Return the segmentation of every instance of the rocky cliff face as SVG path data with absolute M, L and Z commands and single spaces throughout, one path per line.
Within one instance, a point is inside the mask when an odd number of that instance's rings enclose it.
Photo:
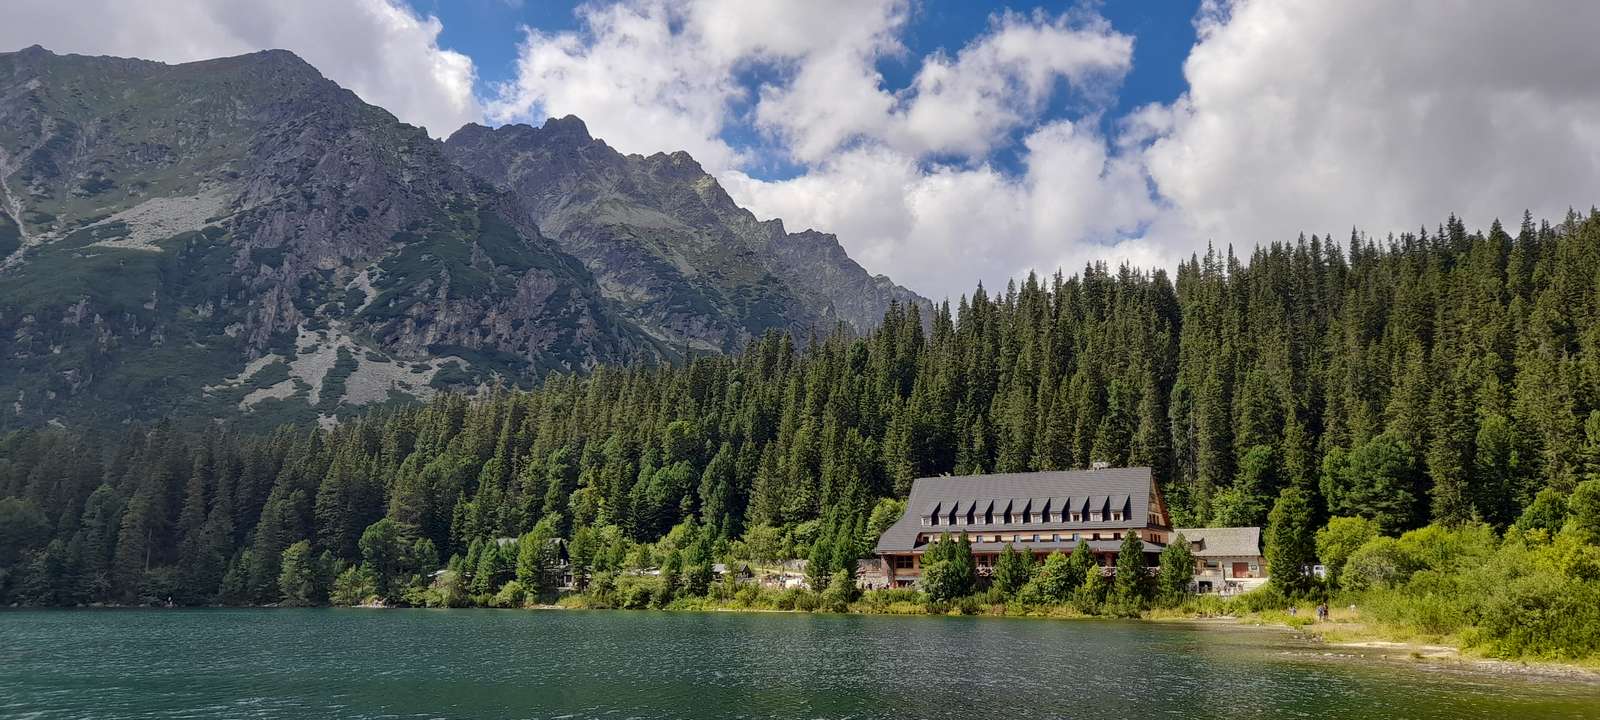
M 623 156 L 591 137 L 576 119 L 496 131 L 470 126 L 443 144 L 344 90 L 290 53 L 278 51 L 179 65 L 104 57 L 60 56 L 36 47 L 0 56 L 0 403 L 0 427 L 89 418 L 105 423 L 161 417 L 248 419 L 259 424 L 317 417 L 329 422 L 362 406 L 490 382 L 527 383 L 552 370 L 584 370 L 598 363 L 671 360 L 684 345 L 729 352 L 768 328 L 798 330 L 839 319 L 868 328 L 890 299 L 919 300 L 883 278 L 869 278 L 827 235 L 791 236 L 737 208 L 687 155 Z M 788 276 L 827 277 L 826 289 L 798 289 Z
M 879 322 L 889 302 L 926 304 L 926 300 L 880 276 L 873 277 L 846 255 L 833 236 L 812 232 L 788 234 L 780 221 L 761 222 L 741 207 L 685 152 L 625 156 L 589 134 L 581 119 L 570 117 L 548 120 L 541 129 L 516 124 L 494 129 L 468 124 L 445 141 L 449 155 L 471 173 L 508 191 L 560 247 L 582 260 L 599 281 L 602 289 L 631 319 L 665 341 L 724 351 L 734 350 L 768 328 L 802 335 L 811 330 L 828 332 L 838 321 L 863 332 Z

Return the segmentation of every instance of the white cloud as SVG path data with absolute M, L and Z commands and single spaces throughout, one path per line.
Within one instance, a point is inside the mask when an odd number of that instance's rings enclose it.
M 1548 217 L 1590 205 L 1600 184 L 1600 90 L 1591 77 L 1600 57 L 1591 29 L 1600 26 L 1600 3 L 1527 4 L 1367 0 L 1206 0 L 1196 23 L 1200 38 L 1183 67 L 1191 89 L 1175 102 L 1149 105 L 1115 121 L 1108 138 L 1099 119 L 1133 62 L 1134 39 L 1115 31 L 1087 4 L 1060 14 L 999 12 L 965 45 L 910 58 L 903 42 L 919 7 L 915 0 L 596 0 L 580 7 L 578 32 L 527 31 L 514 77 L 486 106 L 495 122 L 578 114 L 595 134 L 628 153 L 688 149 L 756 214 L 834 233 L 861 264 L 932 296 L 957 295 L 979 280 L 995 286 L 1030 269 L 1072 271 L 1094 258 L 1164 266 L 1211 241 L 1248 246 L 1312 232 L 1343 235 L 1352 225 L 1379 234 L 1433 224 L 1452 211 L 1476 226 L 1529 209 Z M 186 60 L 286 46 L 365 98 L 442 135 L 485 111 L 474 98 L 472 61 L 438 46 L 439 20 L 417 15 L 398 0 L 283 0 L 151 0 L 147 2 L 12 0 L 0 25 L 0 47 L 40 43 L 57 50 Z M 908 61 L 916 71 L 907 87 L 890 87 L 876 69 L 886 61 Z M 799 163 L 797 178 L 765 182 L 748 174 L 777 160 Z M 1069 92 L 1065 117 L 1046 115 Z
M 811 227 L 837 233 L 859 262 L 871 269 L 887 269 L 894 279 L 939 298 L 968 292 L 979 280 L 994 288 L 1031 271 L 1075 270 L 1087 262 L 1100 259 L 1164 265 L 1175 259 L 1143 241 L 1119 239 L 1135 233 L 1157 211 L 1145 188 L 1146 179 L 1136 159 L 1113 153 L 1090 119 L 1080 126 L 1063 120 L 1043 126 L 1026 137 L 1027 167 L 1019 177 L 1005 174 L 988 165 L 927 167 L 901 152 L 882 147 L 845 151 L 802 177 L 767 183 L 731 172 L 722 179 L 732 196 L 763 214 L 784 218 L 791 231 Z
M 1282 2 L 1212 3 L 1196 23 L 1202 37 L 1184 65 L 1191 91 L 1171 108 L 1156 108 L 1144 117 L 1159 136 L 1147 153 L 1149 172 L 1176 215 L 1168 219 L 1177 230 L 1162 242 L 1194 245 L 1211 238 L 1244 246 L 1294 238 L 1300 231 L 1342 234 L 1354 225 L 1378 235 L 1435 224 L 1451 211 L 1480 227 L 1496 216 L 1515 221 L 1523 209 L 1558 218 L 1568 206 L 1587 207 L 1600 187 L 1600 87 L 1593 84 L 1592 69 L 1600 65 L 1600 47 L 1591 30 L 1600 25 L 1600 3 L 1496 3 L 1297 0 Z
M 515 78 L 489 107 L 491 119 L 533 121 L 572 113 L 584 118 L 592 132 L 626 153 L 686 149 L 722 179 L 734 198 L 764 217 L 783 217 L 790 227 L 832 231 L 863 265 L 925 292 L 954 295 L 981 279 L 994 283 L 1044 262 L 1082 261 L 1076 244 L 1140 227 L 1151 208 L 1138 164 L 1117 159 L 1093 122 L 1038 125 L 1053 95 L 1066 89 L 1092 110 L 1131 67 L 1132 40 L 1093 14 L 998 13 L 985 31 L 952 54 L 939 52 L 919 60 L 917 77 L 907 89 L 888 88 L 876 64 L 905 54 L 900 38 L 912 11 L 908 0 L 819 0 L 812 2 L 725 0 L 625 0 L 580 7 L 578 32 L 548 33 L 528 29 Z M 1011 176 L 989 165 L 989 155 L 1020 129 L 1028 135 L 1019 151 L 1028 159 L 1025 176 Z M 764 182 L 744 173 L 746 167 L 774 156 L 802 163 L 805 173 L 786 181 Z M 725 130 L 740 122 L 759 130 L 773 143 L 757 157 L 724 141 Z M 768 80 L 750 96 L 737 78 L 753 68 Z
M 915 153 L 940 153 L 979 157 L 1006 140 L 1012 129 L 1035 121 L 1058 84 L 1064 81 L 1082 95 L 1103 100 L 1131 67 L 1133 38 L 1114 32 L 1102 18 L 1074 24 L 1067 14 L 1052 18 L 1039 11 L 1030 16 L 1007 12 L 997 17 L 990 32 L 965 47 L 953 59 L 939 53 L 926 58 L 907 94 L 911 97 L 901 115 L 895 144 Z
M 733 80 L 726 62 L 709 57 L 697 43 L 684 35 L 682 7 L 654 0 L 647 2 L 580 7 L 579 14 L 587 31 L 549 34 L 528 27 L 520 53 L 516 79 L 500 88 L 498 99 L 488 105 L 490 119 L 499 122 L 519 120 L 539 121 L 548 116 L 575 114 L 584 119 L 592 133 L 627 153 L 685 149 L 710 168 L 725 168 L 737 160 L 736 152 L 719 138 L 728 104 L 743 91 Z
M 890 33 L 905 20 L 906 0 L 828 0 L 808 3 L 725 0 L 632 0 L 579 6 L 580 31 L 547 33 L 528 27 L 519 55 L 516 78 L 499 88 L 497 99 L 488 106 L 491 120 L 539 122 L 546 117 L 575 114 L 583 118 L 593 133 L 624 152 L 688 151 L 713 172 L 739 166 L 745 159 L 721 138 L 736 103 L 747 98 L 747 90 L 734 79 L 737 71 L 758 63 L 791 77 L 787 83 L 762 89 L 757 116 L 773 130 L 802 129 L 809 137 L 848 136 L 882 119 L 893 99 L 879 88 L 872 60 L 899 47 Z M 791 116 L 804 121 L 795 125 L 774 118 Z M 786 106 L 781 116 L 766 109 Z
M 473 93 L 474 65 L 468 57 L 437 45 L 442 26 L 436 18 L 419 16 L 397 0 L 209 0 L 147 0 L 139 3 L 119 0 L 9 0 L 0 23 L 0 49 L 12 50 L 36 43 L 56 52 L 129 56 L 172 62 L 185 62 L 276 48 L 292 50 L 336 82 L 410 123 L 426 126 L 436 136 L 447 135 L 466 122 L 481 120 L 482 112 Z

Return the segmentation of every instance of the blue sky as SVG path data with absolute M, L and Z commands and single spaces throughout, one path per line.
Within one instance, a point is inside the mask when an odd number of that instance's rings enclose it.
M 1509 3 L 1444 0 L 1132 0 L 979 3 L 960 0 L 593 0 L 587 5 L 536 0 L 6 0 L 0 52 L 39 43 L 52 50 L 184 62 L 281 47 L 295 52 L 343 87 L 440 138 L 466 123 L 540 123 L 550 116 L 578 115 L 596 137 L 627 154 L 687 150 L 735 201 L 761 218 L 828 232 L 863 266 L 934 298 L 948 297 L 1036 272 L 1075 271 L 1091 261 L 1169 268 L 1210 243 L 1246 254 L 1252 246 L 1315 234 L 1345 239 L 1353 228 L 1378 238 L 1437 224 L 1454 212 L 1473 228 L 1532 214 L 1556 219 L 1600 200 L 1600 43 L 1600 2 Z
M 514 79 L 524 26 L 549 33 L 582 31 L 582 26 L 575 11 L 581 3 L 566 0 L 406 0 L 419 14 L 437 16 L 443 23 L 438 45 L 467 55 L 475 62 L 478 95 L 492 96 L 497 85 Z M 1107 0 L 1097 8 L 1115 30 L 1135 37 L 1133 62 L 1112 105 L 1099 117 L 1106 132 L 1125 114 L 1148 103 L 1170 103 L 1186 89 L 1181 65 L 1195 41 L 1194 17 L 1201 0 Z M 990 3 L 961 0 L 923 0 L 915 8 L 900 38 L 908 52 L 880 59 L 876 66 L 889 89 L 902 89 L 911 83 L 924 57 L 936 51 L 955 52 L 986 30 L 992 14 L 1004 11 L 1057 13 L 1079 4 L 1066 2 Z M 730 124 L 720 136 L 735 148 L 755 151 L 760 160 L 745 168 L 752 177 L 764 180 L 788 179 L 802 173 L 805 168 L 769 151 L 771 143 L 750 125 Z M 1072 98 L 1067 93 L 1053 96 L 1042 120 L 1072 116 Z M 998 150 L 990 161 L 1010 171 L 1018 170 L 1019 157 L 1015 144 Z M 745 72 L 740 79 L 749 89 L 771 79 L 770 72 Z M 1017 129 L 1012 140 L 1019 139 L 1023 131 Z

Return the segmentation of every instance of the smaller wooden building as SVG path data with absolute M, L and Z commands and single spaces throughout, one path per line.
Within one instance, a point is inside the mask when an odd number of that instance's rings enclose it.
M 1267 582 L 1269 576 L 1261 539 L 1261 527 L 1234 527 L 1230 528 L 1180 528 L 1174 530 L 1174 535 L 1183 535 L 1196 559 L 1194 580 L 1196 592 L 1230 595 L 1251 590 Z

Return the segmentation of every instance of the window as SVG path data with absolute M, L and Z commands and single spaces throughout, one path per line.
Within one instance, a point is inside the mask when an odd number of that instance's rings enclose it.
M 1038 542 L 1040 537 L 1038 534 L 1035 534 L 1031 536 L 1031 541 L 1036 542 Z
M 1121 540 L 1123 535 L 1119 532 L 1115 532 L 1117 533 L 1112 533 L 1112 540 Z
M 1091 539 L 1094 540 L 1101 540 L 1100 533 L 1096 532 L 1097 533 L 1093 533 Z
M 935 515 L 931 517 L 931 525 L 935 526 L 940 525 L 940 516 Z
M 1071 513 L 1071 522 L 1082 522 L 1082 514 L 1077 512 Z
M 933 524 L 932 516 L 924 516 L 921 520 L 921 525 L 925 526 L 929 526 Z
M 1058 534 L 1051 534 L 1051 542 L 1059 542 L 1062 537 Z
M 906 555 L 896 555 L 894 559 L 893 567 L 898 570 L 910 569 L 914 568 L 914 557 Z
M 1123 520 L 1123 513 L 1119 511 L 1114 511 L 1112 514 L 1112 521 L 1119 521 Z

